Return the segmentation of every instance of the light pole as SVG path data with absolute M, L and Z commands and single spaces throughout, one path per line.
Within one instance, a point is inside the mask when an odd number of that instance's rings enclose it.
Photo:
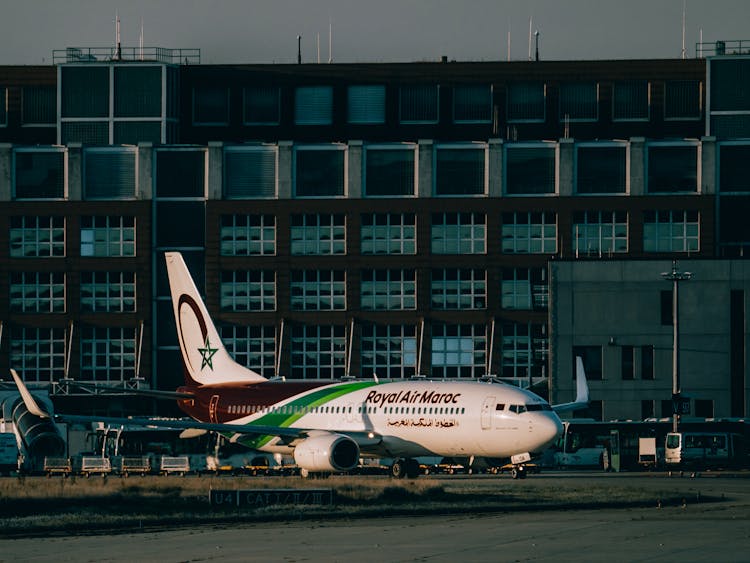
M 682 405 L 681 394 L 679 363 L 679 317 L 678 284 L 682 281 L 687 281 L 691 279 L 693 273 L 687 272 L 681 272 L 677 270 L 677 261 L 673 259 L 671 272 L 663 272 L 661 275 L 663 279 L 672 282 L 672 313 L 673 335 L 673 386 L 672 390 L 673 408 L 673 432 L 677 432 L 679 417 L 679 411 Z

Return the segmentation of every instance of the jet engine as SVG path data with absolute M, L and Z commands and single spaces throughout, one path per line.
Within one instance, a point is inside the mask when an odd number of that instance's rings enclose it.
M 300 468 L 312 472 L 347 471 L 356 467 L 359 459 L 359 447 L 355 441 L 345 435 L 324 432 L 313 435 L 305 439 L 295 447 L 293 454 L 296 463 Z
M 12 396 L 4 401 L 2 407 L 4 419 L 9 419 L 13 422 L 24 446 L 26 452 L 30 457 L 41 458 L 48 456 L 62 456 L 65 452 L 65 442 L 54 422 L 48 418 L 42 418 L 31 413 L 20 396 L 14 400 Z M 43 401 L 37 401 L 41 410 L 50 413 Z

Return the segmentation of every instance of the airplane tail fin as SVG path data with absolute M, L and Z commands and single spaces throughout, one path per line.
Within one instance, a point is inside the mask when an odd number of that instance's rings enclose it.
M 177 252 L 166 252 L 165 256 L 179 343 L 185 369 L 185 376 L 188 383 L 197 384 L 208 384 L 238 382 L 258 382 L 266 380 L 263 376 L 235 362 L 226 350 L 186 265 L 181 254 Z
M 576 397 L 573 402 L 556 405 L 551 406 L 557 412 L 569 411 L 586 408 L 589 403 L 589 390 L 582 359 L 579 355 L 576 358 Z

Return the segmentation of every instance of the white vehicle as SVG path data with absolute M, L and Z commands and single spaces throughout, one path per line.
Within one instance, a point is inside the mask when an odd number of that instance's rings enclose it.
M 668 467 L 680 467 L 701 469 L 724 468 L 741 465 L 746 461 L 747 456 L 743 436 L 729 432 L 688 432 L 671 432 L 667 434 L 665 446 L 665 462 Z
M 523 465 L 557 440 L 564 428 L 555 410 L 579 408 L 588 403 L 588 391 L 579 358 L 578 396 L 574 402 L 552 407 L 542 398 L 529 391 L 493 380 L 439 381 L 422 378 L 381 383 L 377 378 L 336 381 L 292 381 L 270 380 L 234 361 L 227 353 L 180 253 L 165 253 L 179 343 L 185 367 L 186 384 L 176 391 L 178 406 L 195 421 L 175 422 L 144 420 L 147 425 L 220 432 L 232 441 L 258 451 L 292 456 L 302 475 L 318 472 L 346 472 L 356 467 L 361 457 L 389 457 L 394 459 L 390 470 L 393 477 L 416 477 L 419 472 L 418 456 L 511 458 L 524 477 Z M 34 407 L 32 398 L 16 373 L 12 372 L 30 411 L 44 417 L 47 413 Z M 55 415 L 57 419 L 79 420 L 83 417 Z M 108 419 L 112 423 L 124 423 L 118 419 Z

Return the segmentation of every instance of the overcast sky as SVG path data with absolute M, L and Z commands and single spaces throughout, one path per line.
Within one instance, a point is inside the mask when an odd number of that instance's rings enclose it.
M 541 60 L 589 59 L 680 58 L 682 49 L 682 14 L 686 5 L 686 56 L 694 57 L 702 28 L 704 41 L 750 39 L 750 0 L 305 0 L 0 0 L 3 7 L 0 22 L 0 64 L 51 64 L 52 50 L 70 47 L 107 47 L 115 43 L 115 12 L 120 13 L 122 46 L 138 47 L 142 18 L 145 45 L 172 48 L 200 48 L 202 63 L 285 63 L 297 61 L 297 35 L 301 35 L 303 62 L 317 62 L 319 42 L 321 61 L 328 61 L 329 21 L 332 27 L 333 62 L 389 62 L 437 60 L 444 55 L 453 60 L 468 61 L 506 60 L 508 56 L 508 34 L 510 30 L 512 60 L 528 59 L 530 17 L 534 31 L 538 30 Z

